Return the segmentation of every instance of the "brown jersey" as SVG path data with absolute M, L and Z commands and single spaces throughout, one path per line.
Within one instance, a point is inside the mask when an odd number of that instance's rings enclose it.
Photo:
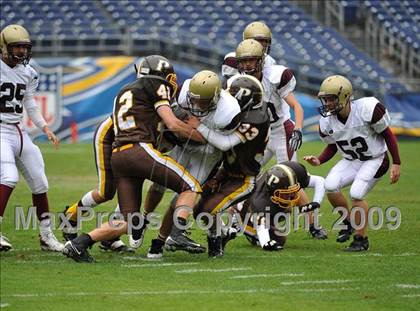
M 245 111 L 241 113 L 241 122 L 239 126 L 236 130 L 236 133 L 241 137 L 242 143 L 237 145 L 232 149 L 224 153 L 223 158 L 224 167 L 229 173 L 243 175 L 255 176 L 259 173 L 261 166 L 259 162 L 257 161 L 256 156 L 260 155 L 262 158 L 268 139 L 268 133 L 270 124 L 265 104 L 259 109 Z
M 120 146 L 130 143 L 136 143 L 140 142 L 149 143 L 156 145 L 158 134 L 158 125 L 161 120 L 156 110 L 163 105 L 170 105 L 171 89 L 169 82 L 164 79 L 157 76 L 144 76 L 129 84 L 123 87 L 115 99 L 113 115 L 115 138 L 114 148 Z

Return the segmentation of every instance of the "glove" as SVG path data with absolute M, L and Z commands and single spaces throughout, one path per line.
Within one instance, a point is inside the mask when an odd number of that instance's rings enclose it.
M 302 213 L 309 212 L 314 210 L 318 208 L 320 208 L 320 204 L 317 202 L 312 202 L 305 205 L 300 206 L 299 208 L 299 212 Z
M 274 240 L 269 240 L 263 247 L 263 249 L 267 251 L 278 251 L 283 249 L 283 247 Z
M 301 147 L 302 143 L 302 134 L 301 129 L 294 129 L 292 133 L 292 135 L 289 141 L 289 148 L 294 151 L 296 151 Z

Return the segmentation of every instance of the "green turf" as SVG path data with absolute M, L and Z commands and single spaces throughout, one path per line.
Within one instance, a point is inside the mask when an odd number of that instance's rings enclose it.
M 129 256 L 101 252 L 95 245 L 91 252 L 98 262 L 94 264 L 78 264 L 60 254 L 43 252 L 39 250 L 36 230 L 16 232 L 13 228 L 13 207 L 18 206 L 28 207 L 31 203 L 31 197 L 25 182 L 21 179 L 11 198 L 3 222 L 2 232 L 11 240 L 15 250 L 1 254 L 1 306 L 9 310 L 254 310 L 418 310 L 420 303 L 420 253 L 418 236 L 420 232 L 420 199 L 418 181 L 418 141 L 400 143 L 403 164 L 401 180 L 397 185 L 389 185 L 389 176 L 384 177 L 368 197 L 369 204 L 385 208 L 392 204 L 401 209 L 402 223 L 398 230 L 390 231 L 385 228 L 369 233 L 371 248 L 369 252 L 361 254 L 349 254 L 342 251 L 344 245 L 335 242 L 336 232 L 331 232 L 328 241 L 313 241 L 303 229 L 290 234 L 285 249 L 277 253 L 270 253 L 251 246 L 242 236 L 228 245 L 224 258 L 210 260 L 204 255 L 191 255 L 184 253 L 166 253 L 161 261 L 151 262 L 144 259 L 151 239 L 157 231 L 147 233 L 144 246 L 133 255 Z M 85 144 L 74 145 L 63 145 L 58 152 L 48 145 L 41 145 L 50 186 L 49 194 L 51 209 L 57 212 L 80 198 L 82 194 L 97 185 L 91 145 Z M 332 215 L 328 202 L 324 200 L 320 221 L 328 230 L 338 215 Z M 318 154 L 323 147 L 322 143 L 306 143 L 299 153 L 301 157 L 306 154 Z M 310 173 L 325 175 L 336 159 L 319 168 L 310 168 Z M 193 229 L 193 237 L 205 244 L 205 233 Z M 97 207 L 98 211 L 112 211 L 115 201 Z M 159 209 L 161 213 L 171 198 L 169 192 Z M 84 227 L 85 231 L 95 226 L 91 224 Z M 56 230 L 57 237 L 62 235 Z

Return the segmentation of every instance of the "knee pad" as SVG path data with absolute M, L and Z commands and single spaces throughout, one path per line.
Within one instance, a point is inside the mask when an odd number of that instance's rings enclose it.
M 326 192 L 338 192 L 340 191 L 340 187 L 339 180 L 338 180 L 334 178 L 328 178 L 328 176 L 325 180 L 324 187 Z
M 40 174 L 40 175 L 29 181 L 27 181 L 32 194 L 40 194 L 48 192 L 49 186 L 47 178 L 45 174 Z
M 349 195 L 352 200 L 364 200 L 365 197 L 369 189 L 369 185 L 368 182 L 361 180 L 355 180 L 352 185 L 350 189 Z

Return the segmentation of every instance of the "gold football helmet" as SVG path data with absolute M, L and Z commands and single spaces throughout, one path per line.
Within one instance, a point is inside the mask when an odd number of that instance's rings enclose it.
M 199 117 L 204 117 L 211 111 L 216 109 L 222 87 L 221 81 L 216 73 L 208 70 L 204 70 L 195 74 L 191 80 L 189 85 L 189 89 L 187 93 L 187 100 L 189 108 L 192 114 Z
M 319 113 L 324 117 L 335 115 L 345 107 L 349 103 L 352 98 L 352 91 L 353 91 L 351 82 L 343 76 L 339 75 L 334 75 L 326 78 L 322 83 L 319 90 L 318 97 L 323 105 L 318 108 Z
M 260 72 L 262 72 L 264 59 L 264 49 L 262 45 L 257 41 L 253 39 L 246 39 L 239 43 L 236 49 L 236 58 L 238 62 L 238 70 L 240 73 L 244 73 L 255 76 Z
M 18 64 L 20 63 L 26 65 L 29 61 L 31 57 L 31 51 L 32 45 L 29 34 L 25 28 L 19 25 L 14 24 L 6 26 L 1 32 L 0 35 L 0 46 L 2 54 L 4 59 L 8 59 L 12 63 Z M 19 51 L 16 55 L 13 51 L 13 47 L 18 46 L 25 46 L 27 51 Z
M 264 52 L 268 54 L 270 50 L 272 38 L 272 34 L 270 29 L 265 23 L 260 21 L 256 21 L 251 23 L 246 26 L 243 32 L 243 40 L 249 39 L 253 39 L 258 41 L 264 48 Z

